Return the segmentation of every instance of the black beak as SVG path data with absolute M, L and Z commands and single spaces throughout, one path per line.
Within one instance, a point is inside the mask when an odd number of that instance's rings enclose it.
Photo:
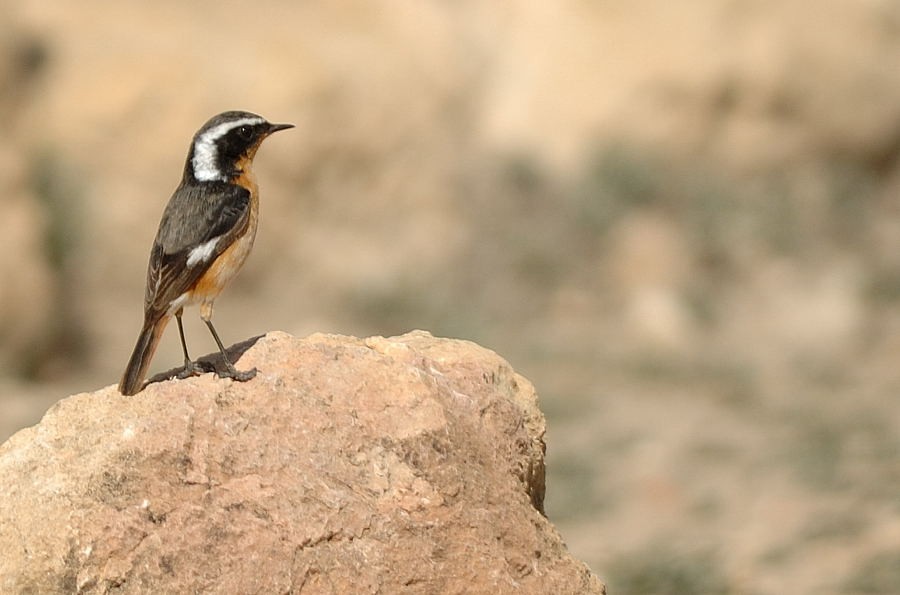
M 269 123 L 268 126 L 267 135 L 282 130 L 292 128 L 295 126 L 292 124 L 283 123 L 281 124 L 275 124 Z

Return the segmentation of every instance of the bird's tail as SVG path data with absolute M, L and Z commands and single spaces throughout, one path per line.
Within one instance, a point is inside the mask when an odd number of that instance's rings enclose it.
M 119 390 L 124 396 L 133 395 L 140 392 L 150 363 L 170 317 L 165 315 L 159 319 L 145 321 L 132 354 L 119 385 Z

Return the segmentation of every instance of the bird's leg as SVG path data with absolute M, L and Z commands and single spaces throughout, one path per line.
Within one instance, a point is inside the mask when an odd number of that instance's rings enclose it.
M 207 372 L 212 371 L 201 363 L 192 361 L 188 353 L 185 337 L 183 329 L 182 318 L 183 309 L 179 309 L 175 314 L 180 338 L 184 356 L 184 367 L 177 375 L 178 380 L 200 375 Z
M 237 370 L 228 358 L 225 348 L 216 331 L 211 319 L 212 317 L 212 305 L 204 303 L 201 307 L 201 318 L 208 327 L 217 345 L 220 350 L 225 367 L 224 371 L 216 371 L 219 376 L 223 378 L 231 378 L 236 381 L 243 382 L 247 381 L 255 377 L 258 369 L 254 368 L 244 371 Z

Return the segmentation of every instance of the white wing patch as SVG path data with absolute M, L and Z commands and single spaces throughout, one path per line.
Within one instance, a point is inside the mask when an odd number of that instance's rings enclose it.
M 254 117 L 225 122 L 206 131 L 195 140 L 192 161 L 192 165 L 194 176 L 198 181 L 227 181 L 217 164 L 218 154 L 216 143 L 220 138 L 235 128 L 245 125 L 257 125 L 265 122 L 262 118 Z
M 199 263 L 208 261 L 213 254 L 222 236 L 218 236 L 194 248 L 189 252 L 186 264 L 189 267 L 193 267 Z

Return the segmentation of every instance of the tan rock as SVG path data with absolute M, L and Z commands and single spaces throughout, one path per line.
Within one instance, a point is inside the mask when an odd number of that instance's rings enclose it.
M 250 383 L 235 383 L 209 374 L 188 380 L 153 383 L 135 397 L 122 397 L 113 386 L 63 399 L 36 426 L 20 431 L 0 448 L 0 588 L 3 593 L 506 593 L 604 593 L 604 587 L 585 565 L 570 556 L 555 529 L 541 513 L 544 487 L 544 422 L 533 387 L 496 354 L 467 342 L 434 338 L 420 331 L 389 339 L 314 335 L 303 340 L 275 332 L 232 348 L 242 368 L 257 366 L 260 374 Z

